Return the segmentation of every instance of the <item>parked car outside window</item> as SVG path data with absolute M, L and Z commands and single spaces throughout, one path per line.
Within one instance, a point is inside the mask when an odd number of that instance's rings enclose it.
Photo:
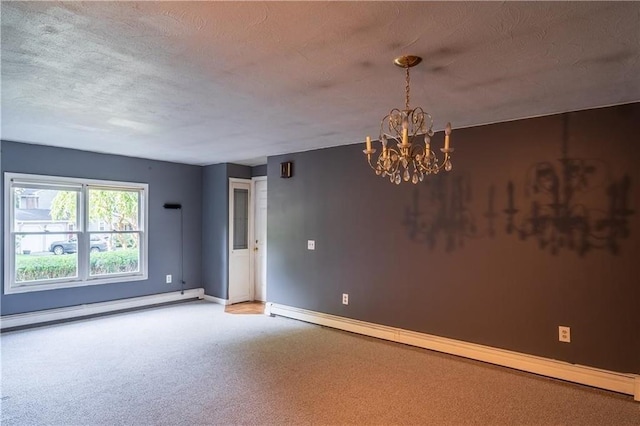
M 55 253 L 53 254 L 60 255 L 70 253 L 77 253 L 77 239 L 70 239 L 63 241 L 55 241 L 50 244 L 49 251 Z M 91 238 L 90 245 L 90 251 L 91 253 L 107 251 L 108 247 L 106 242 L 101 239 L 96 237 L 97 238 Z

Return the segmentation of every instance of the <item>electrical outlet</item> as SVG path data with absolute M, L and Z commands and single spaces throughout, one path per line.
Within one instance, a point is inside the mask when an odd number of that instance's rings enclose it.
M 349 304 L 349 295 L 345 293 L 342 296 L 342 304 L 347 305 Z
M 168 284 L 172 283 L 172 276 L 173 275 L 170 274 L 166 275 L 166 283 L 170 283 Z
M 570 327 L 566 326 L 560 326 L 558 327 L 559 337 L 559 341 L 562 342 L 567 342 L 567 343 L 571 342 Z

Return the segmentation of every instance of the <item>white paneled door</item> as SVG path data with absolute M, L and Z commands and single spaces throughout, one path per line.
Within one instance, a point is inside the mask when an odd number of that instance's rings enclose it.
M 230 304 L 253 300 L 252 257 L 251 252 L 253 248 L 251 226 L 252 222 L 251 180 L 230 178 L 229 183 L 229 298 Z

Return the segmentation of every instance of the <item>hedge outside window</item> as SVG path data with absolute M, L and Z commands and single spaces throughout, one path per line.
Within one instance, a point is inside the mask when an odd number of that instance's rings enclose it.
M 5 294 L 68 287 L 147 279 L 147 234 L 144 229 L 147 222 L 147 184 L 5 173 Z

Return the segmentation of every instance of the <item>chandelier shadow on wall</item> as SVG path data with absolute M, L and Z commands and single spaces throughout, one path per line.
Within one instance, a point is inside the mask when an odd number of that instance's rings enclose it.
M 491 185 L 489 189 L 486 210 L 479 215 L 473 205 L 472 180 L 469 175 L 459 174 L 455 176 L 440 175 L 428 180 L 425 185 L 413 187 L 412 203 L 405 208 L 403 224 L 411 241 L 424 244 L 430 249 L 435 249 L 440 240 L 446 253 L 465 247 L 466 241 L 495 236 L 495 224 L 500 215 L 495 206 L 495 186 Z
M 504 211 L 507 217 L 506 233 L 519 235 L 520 240 L 535 239 L 541 249 L 557 254 L 562 248 L 577 252 L 581 257 L 593 250 L 605 250 L 618 255 L 620 248 L 620 241 L 629 237 L 630 233 L 628 218 L 636 213 L 630 207 L 631 182 L 628 174 L 617 180 L 610 179 L 609 168 L 603 161 L 569 157 L 568 152 L 568 115 L 564 115 L 562 153 L 557 165 L 547 161 L 536 162 L 529 170 L 525 183 L 525 197 L 532 199 L 524 211 L 516 207 L 514 182 L 509 181 L 507 187 L 507 207 Z M 580 194 L 604 189 L 599 206 L 588 205 L 581 201 Z
M 436 174 L 442 169 L 449 172 L 452 168 L 451 155 L 454 150 L 450 146 L 451 123 L 446 124 L 444 147 L 439 150 L 444 154 L 440 160 L 431 148 L 431 138 L 434 134 L 432 116 L 420 107 L 410 109 L 410 68 L 420 63 L 423 58 L 408 55 L 395 58 L 394 64 L 405 69 L 406 78 L 405 95 L 405 107 L 401 110 L 397 108 L 392 109 L 381 121 L 379 139 L 382 149 L 376 160 L 372 164 L 372 155 L 378 151 L 372 147 L 370 135 L 366 137 L 366 147 L 363 151 L 371 168 L 375 171 L 376 175 L 388 177 L 390 181 L 398 185 L 403 181 L 415 184 L 424 180 L 425 175 Z M 419 142 L 422 137 L 424 145 Z

